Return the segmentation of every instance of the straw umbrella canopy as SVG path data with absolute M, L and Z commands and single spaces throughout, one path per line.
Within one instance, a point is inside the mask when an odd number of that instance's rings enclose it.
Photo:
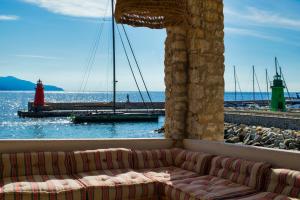
M 146 27 L 156 29 L 167 28 L 165 27 L 182 25 L 186 24 L 187 6 L 187 0 L 117 0 L 116 6 L 115 17 L 118 23 L 126 24 L 137 27 Z

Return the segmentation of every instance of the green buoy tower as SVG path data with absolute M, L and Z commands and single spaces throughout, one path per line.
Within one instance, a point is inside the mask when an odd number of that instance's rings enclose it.
M 278 70 L 279 67 L 277 58 L 275 56 L 275 62 L 276 74 L 274 77 L 273 83 L 271 84 L 272 94 L 271 105 L 271 109 L 272 111 L 276 111 L 285 112 L 286 110 L 286 105 L 284 93 L 285 85 L 282 75 L 281 70 L 279 75 Z

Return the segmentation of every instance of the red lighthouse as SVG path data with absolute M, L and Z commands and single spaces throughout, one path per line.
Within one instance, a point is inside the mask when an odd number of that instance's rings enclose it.
M 43 84 L 41 80 L 38 80 L 36 87 L 34 102 L 34 104 L 35 110 L 39 111 L 45 104 L 44 95 L 44 88 Z

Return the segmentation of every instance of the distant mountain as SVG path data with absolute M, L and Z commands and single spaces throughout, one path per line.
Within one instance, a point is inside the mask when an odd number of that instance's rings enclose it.
M 5 77 L 0 77 L 0 91 L 30 91 L 35 90 L 35 88 L 36 84 L 29 81 L 22 80 L 12 76 L 9 76 Z M 64 91 L 63 89 L 55 86 L 49 85 L 44 85 L 45 92 L 46 91 Z

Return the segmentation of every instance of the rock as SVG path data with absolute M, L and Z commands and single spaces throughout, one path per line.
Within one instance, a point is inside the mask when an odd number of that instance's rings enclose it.
M 284 143 L 280 143 L 279 146 L 280 149 L 286 149 L 286 147 Z
M 259 146 L 263 146 L 269 148 L 289 149 L 292 150 L 300 150 L 300 132 L 295 131 L 291 130 L 283 130 L 276 128 L 267 128 L 260 126 L 249 126 L 242 124 L 240 125 L 225 123 L 225 127 L 224 136 L 226 142 L 229 143 L 243 144 L 248 145 Z
M 165 128 L 163 127 L 159 129 L 154 130 L 156 131 L 154 132 L 160 133 L 164 133 L 165 132 Z
M 253 142 L 253 143 L 257 143 L 261 141 L 262 141 L 262 136 L 260 135 L 255 135 Z
M 232 137 L 226 140 L 225 142 L 228 143 L 236 143 L 240 142 L 240 141 L 239 137 L 235 136 L 233 137 Z
M 285 147 L 286 145 L 287 147 L 292 143 L 294 143 L 294 140 L 292 139 L 288 139 L 284 140 Z
M 288 148 L 289 149 L 296 149 L 294 150 L 298 149 L 295 143 L 289 143 Z
M 261 143 L 257 142 L 252 145 L 254 146 L 263 146 Z

